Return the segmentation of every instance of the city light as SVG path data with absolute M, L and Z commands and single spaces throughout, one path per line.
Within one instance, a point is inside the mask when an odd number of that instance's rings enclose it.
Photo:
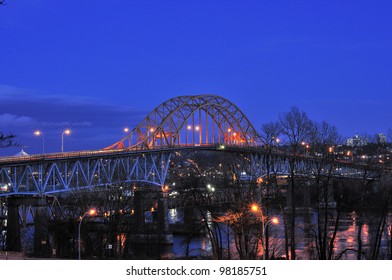
M 251 211 L 254 212 L 259 212 L 260 211 L 260 207 L 256 204 L 252 204 L 251 207 Z
M 80 261 L 81 259 L 81 228 L 82 222 L 85 217 L 85 216 L 89 215 L 90 216 L 95 216 L 97 212 L 96 209 L 92 208 L 83 214 L 83 215 L 80 220 L 78 228 L 78 256 Z
M 129 132 L 129 128 L 125 127 L 127 128 L 125 128 L 122 130 L 126 133 Z
M 43 133 L 39 130 L 35 130 L 37 131 L 34 131 L 34 135 L 38 137 L 40 137 L 41 135 L 42 139 L 42 151 L 43 155 L 45 153 L 45 149 L 44 142 L 45 142 Z
M 62 139 L 61 152 L 64 152 L 64 135 L 69 135 L 71 134 L 71 130 L 69 129 L 67 129 L 63 131 L 62 135 Z

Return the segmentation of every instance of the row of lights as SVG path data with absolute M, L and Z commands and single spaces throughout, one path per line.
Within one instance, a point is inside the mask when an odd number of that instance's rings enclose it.
M 41 130 L 36 130 L 35 132 L 34 130 L 34 135 L 38 137 L 42 137 L 43 144 L 42 145 L 42 153 L 45 153 L 45 144 L 44 135 Z M 61 152 L 64 152 L 64 137 L 65 135 L 69 135 L 71 134 L 71 130 L 69 129 L 67 129 L 63 131 L 61 136 L 62 142 L 61 148 Z
M 126 133 L 130 131 L 128 127 L 126 127 L 122 130 Z M 187 128 L 187 130 L 192 130 L 193 128 L 193 126 L 192 125 L 188 125 Z M 199 131 L 200 129 L 200 125 L 199 127 L 198 125 L 194 127 L 194 130 Z M 152 126 L 149 130 L 150 132 L 154 132 L 155 130 Z M 230 128 L 226 131 L 230 133 L 233 130 Z M 280 140 L 278 139 L 276 139 L 276 142 L 280 142 Z M 235 132 L 233 134 L 235 137 L 237 133 Z

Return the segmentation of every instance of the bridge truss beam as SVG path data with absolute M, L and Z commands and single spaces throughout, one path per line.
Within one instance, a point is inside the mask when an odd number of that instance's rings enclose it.
M 38 162 L 34 161 L 7 166 L 0 166 L 0 181 L 2 185 L 0 192 L 0 196 L 8 196 L 13 194 L 24 195 L 38 195 L 58 193 L 75 189 L 81 189 L 127 182 L 143 182 L 159 186 L 163 186 L 165 181 L 170 160 L 171 152 L 162 152 L 150 153 L 146 152 L 130 153 L 120 153 L 107 157 L 75 158 L 67 158 L 50 161 L 42 161 Z

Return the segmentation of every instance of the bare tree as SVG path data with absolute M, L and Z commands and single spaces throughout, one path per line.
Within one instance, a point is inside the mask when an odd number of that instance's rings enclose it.
M 334 249 L 334 243 L 339 224 L 340 214 L 339 208 L 336 216 L 329 210 L 330 194 L 327 188 L 331 188 L 330 183 L 333 167 L 334 169 L 334 146 L 340 142 L 340 136 L 335 126 L 331 125 L 324 121 L 321 123 L 314 123 L 313 128 L 311 131 L 310 142 L 311 151 L 316 155 L 317 159 L 314 163 L 314 168 L 311 170 L 314 176 L 316 185 L 317 202 L 316 206 L 318 210 L 317 229 L 315 239 L 319 259 L 331 259 Z M 329 229 L 330 222 L 334 222 L 333 232 L 331 233 Z
M 290 259 L 296 259 L 295 246 L 295 216 L 296 212 L 295 209 L 296 205 L 295 196 L 295 172 L 297 164 L 297 156 L 300 154 L 301 142 L 308 142 L 310 138 L 310 132 L 314 125 L 305 112 L 301 111 L 296 107 L 292 107 L 290 111 L 279 116 L 279 124 L 281 132 L 288 144 L 287 151 L 290 156 L 288 157 L 290 172 L 289 192 L 288 192 L 290 204 L 291 216 L 290 223 Z

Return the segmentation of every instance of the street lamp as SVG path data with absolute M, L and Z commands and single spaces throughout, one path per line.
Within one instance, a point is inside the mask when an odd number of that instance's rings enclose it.
M 41 136 L 42 136 L 42 152 L 44 155 L 44 135 L 40 130 L 36 130 L 35 132 L 34 130 L 34 135 L 38 137 Z
M 68 129 L 67 129 L 63 131 L 62 135 L 62 139 L 61 152 L 64 152 L 64 135 L 70 135 L 71 131 Z
M 96 214 L 96 210 L 94 209 L 90 209 L 90 210 L 84 213 L 80 220 L 78 227 L 78 252 L 79 260 L 81 260 L 81 225 L 83 220 L 86 215 L 93 216 Z
M 273 217 L 270 219 L 268 219 L 268 216 L 264 216 L 262 210 L 259 206 L 258 204 L 252 204 L 250 208 L 252 212 L 256 213 L 260 212 L 261 216 L 262 228 L 262 234 L 263 242 L 262 240 L 263 254 L 263 260 L 267 259 L 266 258 L 266 246 L 267 248 L 266 232 L 267 226 L 272 223 L 273 224 L 277 224 L 279 223 L 279 219 L 275 217 Z
M 187 125 L 186 136 L 186 146 L 188 146 L 188 134 L 191 129 L 192 131 L 192 126 L 191 125 Z

